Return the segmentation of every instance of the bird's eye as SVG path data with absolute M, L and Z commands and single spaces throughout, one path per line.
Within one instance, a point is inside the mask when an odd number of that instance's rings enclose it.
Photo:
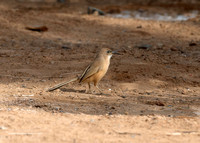
M 111 53 L 111 51 L 107 51 L 107 53 Z

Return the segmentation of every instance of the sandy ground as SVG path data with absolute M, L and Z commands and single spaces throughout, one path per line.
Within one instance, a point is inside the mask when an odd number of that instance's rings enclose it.
M 103 16 L 87 15 L 86 11 L 88 3 L 84 2 L 80 5 L 75 3 L 65 6 L 57 4 L 47 3 L 43 4 L 27 3 L 23 3 L 3 0 L 0 4 L 0 114 L 0 142 L 10 143 L 45 142 L 71 142 L 75 143 L 84 142 L 128 142 L 152 142 L 156 143 L 167 142 L 191 142 L 195 143 L 200 142 L 200 28 L 200 19 L 196 18 L 185 22 L 175 22 L 145 21 L 134 19 L 129 19 L 113 18 L 109 16 Z M 92 95 L 84 93 L 88 86 L 76 83 L 72 83 L 53 92 L 45 92 L 46 89 L 56 84 L 73 78 L 80 74 L 84 69 L 93 59 L 98 50 L 103 47 L 108 47 L 119 51 L 122 55 L 113 55 L 108 73 L 101 81 L 99 86 L 105 92 L 102 96 L 95 90 Z M 49 30 L 45 32 L 35 32 L 25 29 L 26 26 L 38 26 L 45 25 Z M 109 6 L 101 4 L 98 7 L 108 11 Z

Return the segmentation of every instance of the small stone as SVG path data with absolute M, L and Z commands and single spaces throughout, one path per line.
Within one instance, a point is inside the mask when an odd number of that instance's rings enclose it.
M 146 44 L 142 44 L 136 47 L 139 49 L 142 49 L 147 50 L 151 48 L 152 46 L 153 45 Z
M 26 88 L 26 86 L 25 85 L 21 85 L 22 88 Z
M 7 128 L 3 126 L 0 126 L 0 130 L 6 130 Z
M 173 47 L 169 49 L 172 51 L 177 51 L 177 48 Z
M 25 27 L 25 29 L 33 31 L 42 32 L 48 31 L 48 28 L 45 26 L 29 26 Z
M 164 44 L 161 43 L 157 43 L 157 49 L 163 49 L 164 45 Z
M 33 94 L 29 95 L 22 95 L 22 97 L 33 97 L 35 95 Z
M 191 42 L 190 41 L 189 46 L 195 46 L 198 45 L 194 42 Z
M 109 109 L 115 109 L 115 107 L 113 106 Z
M 130 113 L 126 112 L 123 114 L 127 115 Z
M 92 7 L 88 7 L 88 14 L 102 15 L 106 15 L 105 14 L 102 10 Z
M 63 49 L 67 50 L 71 49 L 69 46 L 63 45 L 62 48 Z
M 43 82 L 47 82 L 46 81 L 45 79 L 43 79 L 39 81 Z
M 112 112 L 109 112 L 108 115 L 112 115 Z
M 55 107 L 55 111 L 56 109 L 57 111 L 61 109 L 60 107 Z

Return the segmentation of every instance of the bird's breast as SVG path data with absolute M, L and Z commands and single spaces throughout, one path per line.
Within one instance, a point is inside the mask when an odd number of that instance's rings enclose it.
M 107 59 L 105 59 L 101 65 L 102 65 L 101 69 L 100 70 L 104 73 L 106 73 L 109 67 L 110 63 L 110 58 L 112 57 L 107 57 Z

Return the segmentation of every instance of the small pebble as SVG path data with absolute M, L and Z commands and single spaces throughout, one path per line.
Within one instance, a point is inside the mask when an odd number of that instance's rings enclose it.
M 108 115 L 112 115 L 112 112 L 109 112 Z
M 29 95 L 21 95 L 24 97 L 33 97 L 35 95 L 33 94 Z
M 0 126 L 0 130 L 6 130 L 7 128 L 3 126 Z

